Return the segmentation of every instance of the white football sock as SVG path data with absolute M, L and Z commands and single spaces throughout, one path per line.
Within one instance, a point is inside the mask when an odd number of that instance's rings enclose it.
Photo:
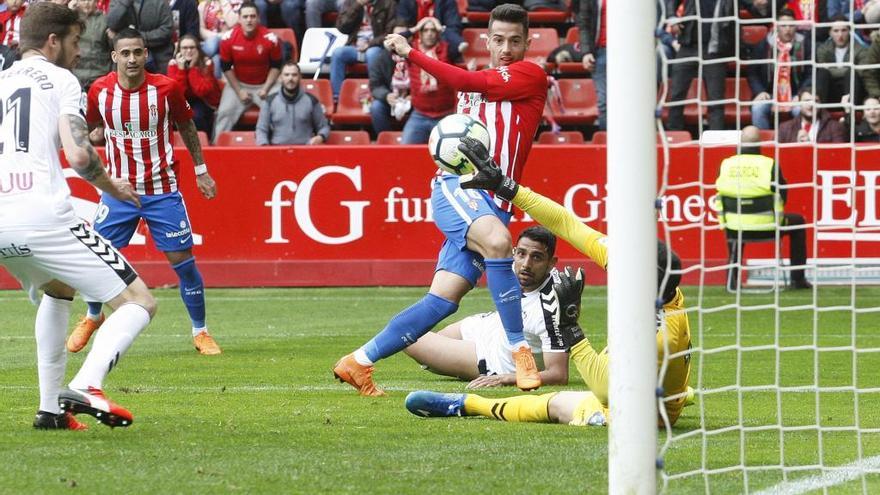
M 65 373 L 67 356 L 65 345 L 66 333 L 69 322 L 72 301 L 54 298 L 48 295 L 44 294 L 38 308 L 35 323 L 35 330 L 40 398 L 40 410 L 56 414 L 61 412 L 58 403 L 58 397 Z
M 371 366 L 375 363 L 369 359 L 363 347 L 356 350 L 354 354 L 355 361 L 359 364 L 363 366 Z
M 129 348 L 137 336 L 150 322 L 150 316 L 146 309 L 137 304 L 127 303 L 116 309 L 105 321 L 97 332 L 91 349 L 78 373 L 69 384 L 69 388 L 80 389 L 85 389 L 89 387 L 102 388 L 104 378 Z

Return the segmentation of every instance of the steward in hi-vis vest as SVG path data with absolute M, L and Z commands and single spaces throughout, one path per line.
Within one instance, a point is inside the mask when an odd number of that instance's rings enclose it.
M 716 184 L 717 193 L 716 206 L 719 211 L 719 221 L 726 229 L 736 231 L 775 231 L 783 210 L 783 199 L 776 191 L 775 179 L 776 171 L 774 159 L 758 154 L 738 154 L 723 160 Z

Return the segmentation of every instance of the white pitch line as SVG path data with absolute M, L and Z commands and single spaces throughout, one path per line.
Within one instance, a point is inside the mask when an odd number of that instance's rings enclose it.
M 180 392 L 189 393 L 229 393 L 234 392 L 249 393 L 272 392 L 318 392 L 352 390 L 350 386 L 346 384 L 336 385 L 307 385 L 303 386 L 269 385 L 217 386 L 205 387 L 191 386 L 187 387 L 171 386 L 120 386 L 116 388 L 116 392 L 120 392 L 124 388 L 128 394 L 147 393 Z M 25 385 L 0 385 L 0 390 L 13 390 L 18 391 L 39 389 L 37 386 Z M 415 385 L 410 387 L 400 386 L 383 386 L 383 390 L 400 391 L 410 391 L 415 390 L 419 387 Z
M 786 481 L 756 493 L 756 495 L 798 495 L 825 488 L 836 486 L 858 478 L 868 471 L 876 472 L 880 467 L 880 456 L 873 456 L 842 466 L 830 468 L 828 472 L 793 481 Z

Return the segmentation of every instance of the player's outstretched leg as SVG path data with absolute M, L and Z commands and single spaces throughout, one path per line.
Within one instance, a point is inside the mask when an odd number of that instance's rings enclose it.
M 516 383 L 518 388 L 525 391 L 537 389 L 541 386 L 541 378 L 531 350 L 524 338 L 522 317 L 521 300 L 522 290 L 519 282 L 512 268 L 513 258 L 485 259 L 488 288 L 500 317 L 509 342 L 512 347 L 513 360 L 516 366 Z
M 83 349 L 88 343 L 94 332 L 103 324 L 105 317 L 102 311 L 102 303 L 98 302 L 87 302 L 88 309 L 87 314 L 81 318 L 68 338 L 66 346 L 69 352 L 76 353 Z
M 209 332 L 206 325 L 206 309 L 203 279 L 196 266 L 195 257 L 191 257 L 181 262 L 171 266 L 178 275 L 181 299 L 186 307 L 192 323 L 192 332 L 194 345 L 197 351 L 204 355 L 214 355 L 221 354 L 221 349 Z
M 456 303 L 434 294 L 428 293 L 419 301 L 393 317 L 382 331 L 355 352 L 344 357 L 335 365 L 333 371 L 336 378 L 348 383 L 357 389 L 362 396 L 381 396 L 386 394 L 372 382 L 373 364 L 379 360 L 395 354 L 416 341 L 442 320 L 456 311 L 458 307 Z
M 448 394 L 426 391 L 415 391 L 408 395 L 405 402 L 406 408 L 413 414 L 426 417 L 479 416 L 510 422 L 554 422 L 549 413 L 549 403 L 556 393 L 551 393 L 539 395 L 527 395 L 496 399 L 490 399 L 474 394 Z

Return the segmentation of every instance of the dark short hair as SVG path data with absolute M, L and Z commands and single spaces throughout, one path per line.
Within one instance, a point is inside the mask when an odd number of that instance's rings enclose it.
M 302 71 L 300 67 L 297 62 L 292 60 L 289 60 L 283 64 L 282 69 L 282 71 L 284 67 L 292 66 L 297 68 L 298 71 L 301 75 Z
M 552 258 L 555 254 L 556 242 L 557 240 L 555 235 L 545 227 L 541 226 L 532 226 L 522 231 L 516 240 L 518 241 L 523 238 L 526 238 L 542 244 L 546 247 L 548 255 Z
M 840 22 L 847 23 L 847 28 L 849 29 L 850 27 L 848 23 L 849 21 L 848 17 L 845 15 L 838 13 L 831 18 L 830 21 L 836 23 Z
M 779 9 L 777 12 L 776 19 L 778 19 L 782 17 L 787 17 L 796 18 L 796 16 L 793 10 L 789 8 L 785 7 L 786 8 Z
M 67 7 L 49 2 L 41 2 L 28 7 L 21 22 L 20 33 L 20 53 L 32 49 L 40 49 L 45 45 L 50 35 L 54 33 L 58 38 L 65 38 L 70 33 L 73 26 L 80 26 L 80 30 L 84 29 L 84 25 L 79 16 L 78 12 Z
M 240 13 L 242 9 L 246 8 L 250 8 L 254 9 L 257 13 L 259 16 L 259 9 L 255 3 L 252 1 L 249 0 L 242 2 L 239 8 Z
M 528 34 L 529 26 L 528 12 L 521 6 L 516 4 L 505 3 L 497 6 L 491 11 L 488 25 L 490 29 L 494 21 L 506 22 L 516 24 L 521 24 L 523 27 L 524 34 Z
M 673 251 L 662 241 L 658 241 L 657 264 L 658 290 L 662 289 L 661 297 L 664 305 L 671 302 L 674 298 L 681 279 L 681 261 L 677 254 Z M 669 276 L 664 286 L 664 277 L 667 272 L 667 265 L 670 270 Z
M 130 27 L 126 27 L 119 31 L 113 41 L 113 45 L 114 51 L 119 41 L 123 39 L 140 39 L 145 45 L 145 39 L 142 33 L 136 29 Z

